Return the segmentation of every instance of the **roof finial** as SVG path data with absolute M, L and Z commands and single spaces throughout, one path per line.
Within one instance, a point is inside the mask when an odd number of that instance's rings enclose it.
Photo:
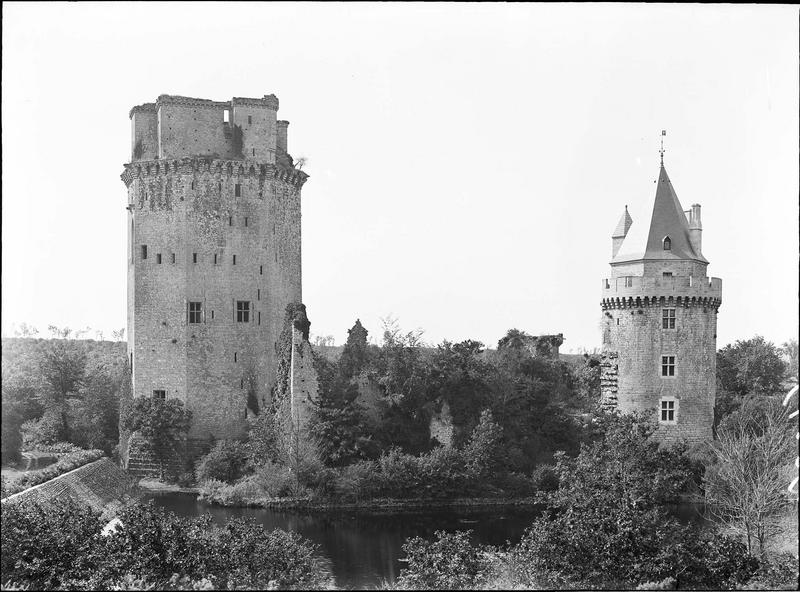
M 666 137 L 666 130 L 662 130 L 661 139 L 661 147 L 660 151 L 661 163 L 662 168 L 664 163 L 664 161 L 663 163 L 664 151 L 663 139 L 665 135 Z

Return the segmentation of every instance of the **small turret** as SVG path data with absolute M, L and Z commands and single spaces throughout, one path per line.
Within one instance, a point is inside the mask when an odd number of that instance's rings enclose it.
M 621 246 L 633 222 L 628 212 L 627 206 L 626 204 L 625 210 L 618 223 L 612 235 L 612 258 L 615 257 Z
M 689 238 L 691 246 L 695 253 L 699 256 L 702 254 L 702 234 L 701 211 L 701 206 L 698 204 L 693 204 L 688 212 L 689 234 Z

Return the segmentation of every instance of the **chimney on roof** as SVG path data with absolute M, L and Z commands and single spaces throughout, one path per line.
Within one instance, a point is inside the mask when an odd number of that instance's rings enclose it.
M 689 212 L 689 237 L 691 246 L 696 255 L 701 255 L 702 239 L 701 206 L 698 204 L 693 204 Z

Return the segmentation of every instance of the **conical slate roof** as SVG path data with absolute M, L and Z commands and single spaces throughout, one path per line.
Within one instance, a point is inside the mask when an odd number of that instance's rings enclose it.
M 611 238 L 618 238 L 626 236 L 633 222 L 631 217 L 629 214 L 626 205 L 625 210 L 618 223 Z
M 702 255 L 694 251 L 689 240 L 689 229 L 686 217 L 665 169 L 662 163 L 657 184 L 657 188 L 649 228 L 641 223 L 633 223 L 618 252 L 611 262 L 616 263 L 645 260 L 693 260 L 709 263 Z M 663 243 L 665 237 L 669 237 L 671 242 L 671 250 L 664 250 Z

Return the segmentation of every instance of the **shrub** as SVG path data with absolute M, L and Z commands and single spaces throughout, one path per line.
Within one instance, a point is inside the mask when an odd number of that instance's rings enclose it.
M 49 589 L 56 588 L 71 580 L 79 577 L 86 567 L 86 559 L 102 526 L 98 513 L 68 498 L 63 498 L 56 504 L 9 502 L 2 504 L 2 527 L 0 537 L 2 549 L 0 553 L 0 574 L 3 587 L 11 582 L 28 585 L 33 589 Z
M 533 484 L 537 491 L 549 492 L 557 490 L 559 485 L 559 477 L 554 466 L 546 464 L 544 465 L 539 465 L 533 472 L 531 479 Z
M 781 553 L 781 554 L 763 559 L 753 577 L 740 589 L 753 590 L 795 590 L 800 589 L 800 581 L 798 577 L 798 559 L 790 553 Z
M 158 508 L 151 503 L 126 509 L 119 516 L 122 526 L 109 536 L 100 536 L 102 525 L 96 513 L 69 500 L 60 500 L 58 505 L 48 505 L 13 503 L 2 505 L 2 584 L 5 589 L 12 582 L 17 586 L 35 589 L 136 589 L 147 590 L 176 589 L 311 589 L 329 587 L 332 582 L 329 570 L 317 554 L 317 548 L 299 535 L 278 530 L 269 531 L 251 521 L 232 520 L 222 527 L 213 527 L 210 514 L 198 519 L 182 518 Z
M 41 418 L 27 421 L 22 424 L 21 429 L 23 444 L 23 450 L 37 450 L 62 440 L 65 435 L 65 427 L 63 414 L 61 409 L 57 407 L 51 407 L 46 410 Z
M 479 588 L 484 584 L 491 570 L 491 564 L 488 554 L 490 548 L 473 546 L 469 539 L 471 531 L 459 531 L 452 533 L 436 530 L 434 542 L 419 537 L 409 538 L 402 548 L 406 555 L 407 567 L 402 569 L 397 584 L 399 588 L 445 590 Z
M 27 472 L 22 475 L 7 486 L 6 491 L 6 495 L 12 495 L 39 484 L 43 483 L 61 475 L 91 462 L 98 460 L 104 456 L 103 450 L 81 450 L 67 455 L 54 464 L 40 470 Z
M 56 442 L 51 444 L 44 444 L 37 447 L 35 451 L 56 454 L 67 454 L 82 451 L 82 448 L 70 442 Z
M 377 463 L 373 461 L 362 461 L 345 467 L 339 470 L 334 484 L 335 498 L 350 502 L 355 502 L 365 499 L 370 499 L 378 491 L 381 486 Z
M 253 478 L 264 493 L 266 497 L 273 498 L 277 498 L 289 496 L 294 489 L 290 483 L 295 480 L 292 475 L 291 471 L 288 467 L 269 461 L 257 468 Z
M 209 479 L 215 479 L 230 483 L 243 476 L 248 468 L 248 459 L 246 447 L 241 442 L 228 440 L 220 440 L 210 452 L 197 461 L 196 468 L 197 479 L 201 481 Z

